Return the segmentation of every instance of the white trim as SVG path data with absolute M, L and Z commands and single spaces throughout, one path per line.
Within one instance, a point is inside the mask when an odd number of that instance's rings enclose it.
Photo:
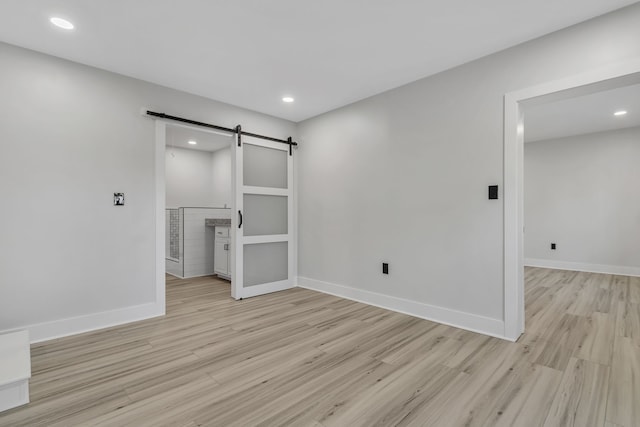
M 0 387 L 10 384 L 13 384 L 31 378 L 31 368 L 29 331 L 21 329 L 6 333 L 0 333 Z
M 31 364 L 29 338 L 29 334 L 28 330 L 18 330 L 10 333 L 0 334 L 0 412 L 19 406 L 23 405 L 29 402 L 29 380 L 31 377 Z
M 168 119 L 163 119 L 158 117 L 152 116 L 148 116 L 158 121 L 161 121 L 172 126 L 178 127 L 205 132 L 231 138 L 237 134 L 234 132 L 229 132 L 218 130 L 211 128 L 203 126 L 185 124 L 174 120 Z M 144 114 L 146 115 L 146 111 Z
M 524 308 L 518 305 L 524 301 L 524 285 L 523 268 L 513 266 L 522 266 L 523 242 L 521 235 L 523 231 L 523 214 L 522 191 L 523 185 L 522 172 L 524 143 L 523 138 L 523 117 L 518 102 L 514 101 L 512 94 L 506 94 L 505 99 L 505 113 L 504 174 L 503 192 L 504 202 L 504 305 L 504 335 L 515 341 L 524 330 L 524 318 L 520 316 L 520 312 L 524 312 Z M 515 102 L 516 108 L 512 108 Z
M 209 273 L 201 274 L 189 276 L 178 276 L 178 275 L 167 272 L 166 274 L 170 275 L 179 279 L 189 279 L 205 277 L 210 276 L 216 276 L 219 274 L 215 272 L 211 273 Z
M 289 195 L 289 190 L 287 189 L 276 188 L 264 187 L 248 186 L 244 186 L 243 189 L 244 194 L 266 195 L 279 196 L 285 196 L 285 197 Z
M 29 403 L 29 379 L 24 379 L 15 382 L 2 385 L 0 385 L 0 412 L 1 412 L 24 405 Z
M 527 258 L 524 261 L 524 266 L 564 270 L 585 272 L 605 274 L 629 276 L 640 276 L 640 267 L 620 266 L 593 264 L 577 262 L 539 259 Z
M 243 237 L 243 242 L 245 245 L 256 244 L 270 243 L 283 242 L 289 242 L 291 238 L 287 233 L 282 235 L 269 235 L 253 236 L 249 236 Z
M 166 281 L 165 277 L 166 271 L 166 234 L 165 224 L 166 218 L 165 165 L 166 135 L 166 123 L 156 119 L 155 126 L 156 133 L 155 140 L 155 170 L 154 174 L 155 184 L 155 195 L 156 215 L 155 219 L 156 231 L 156 245 L 155 256 L 156 260 L 155 277 L 155 303 L 160 310 L 159 315 L 164 315 L 166 311 Z
M 296 287 L 298 282 L 298 260 L 299 234 L 298 223 L 299 201 L 298 181 L 299 173 L 298 171 L 299 163 L 296 159 L 297 146 L 293 146 L 292 154 L 293 170 L 291 181 L 292 179 L 293 191 L 293 215 L 291 216 L 289 224 L 292 224 L 292 229 L 294 234 L 292 239 L 288 242 L 291 247 L 293 261 L 291 267 L 291 275 L 290 277 L 293 282 L 293 286 Z
M 296 267 L 297 263 L 297 246 L 291 243 L 297 240 L 297 230 L 295 224 L 295 212 L 294 214 L 296 193 L 294 190 L 295 185 L 294 182 L 294 159 L 292 147 L 290 144 L 287 148 L 291 154 L 287 156 L 287 235 L 290 237 L 287 239 L 288 255 L 288 278 L 287 280 L 289 288 L 297 287 L 297 279 L 296 277 L 297 271 Z
M 244 248 L 242 244 L 243 238 L 243 230 L 238 226 L 240 212 L 244 212 L 242 191 L 243 179 L 243 154 L 242 147 L 238 146 L 238 142 L 242 143 L 242 136 L 237 134 L 231 150 L 232 156 L 232 193 L 233 195 L 231 203 L 232 207 L 232 227 L 230 231 L 232 248 L 231 255 L 231 296 L 236 300 L 243 299 L 242 288 L 244 267 L 243 266 L 243 252 Z
M 307 289 L 313 290 L 397 312 L 478 333 L 506 340 L 515 341 L 503 335 L 504 329 L 504 324 L 502 320 L 461 312 L 443 307 L 431 305 L 378 293 L 303 277 L 298 277 L 298 286 Z
M 247 298 L 262 295 L 269 293 L 290 289 L 292 288 L 292 280 L 288 279 L 280 281 L 267 283 L 252 286 L 244 287 L 242 292 L 243 298 Z M 267 290 L 264 289 L 267 288 Z
M 637 75 L 640 71 L 640 60 L 635 60 L 617 63 L 581 74 L 508 93 L 504 96 L 504 261 L 504 335 L 515 341 L 524 330 L 525 307 L 524 302 L 524 284 L 523 271 L 524 265 L 523 228 L 524 224 L 523 213 L 523 124 L 522 103 L 544 96 L 549 100 L 553 97 L 560 99 L 572 96 L 576 96 L 576 92 L 567 93 L 568 90 L 578 91 L 584 94 L 637 83 Z
M 244 145 L 245 144 L 254 145 L 274 149 L 281 151 L 289 152 L 289 145 L 285 146 L 283 143 L 272 141 L 250 136 L 243 135 L 240 142 Z
M 135 306 L 79 316 L 25 326 L 20 328 L 28 330 L 31 343 L 35 343 L 101 329 L 160 316 L 164 316 L 164 305 L 159 305 L 155 302 Z M 9 331 L 2 331 L 1 333 Z

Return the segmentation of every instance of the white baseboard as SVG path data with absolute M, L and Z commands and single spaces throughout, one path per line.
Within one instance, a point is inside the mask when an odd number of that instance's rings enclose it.
M 555 269 L 586 272 L 618 275 L 631 276 L 640 276 L 640 268 L 636 267 L 616 266 L 605 265 L 563 261 L 526 258 L 524 261 L 525 266 Z
M 0 412 L 24 405 L 29 403 L 29 379 L 24 379 L 9 384 L 1 385 L 0 388 Z
M 508 340 L 504 334 L 504 324 L 503 320 L 490 318 L 409 300 L 346 286 L 316 280 L 298 276 L 298 286 L 304 288 L 321 292 L 390 310 L 443 324 L 502 339 Z
M 176 277 L 174 278 L 184 279 L 184 277 L 178 275 L 170 272 L 168 271 L 165 272 L 165 273 L 170 275 L 171 276 Z
M 168 274 L 171 276 L 181 279 L 187 279 L 198 278 L 202 277 L 218 275 L 218 274 L 214 272 L 212 273 L 208 273 L 190 276 L 180 276 L 176 274 L 166 271 L 166 274 Z M 229 275 L 229 279 L 230 281 L 230 277 Z
M 0 412 L 19 406 L 23 405 L 29 402 L 29 380 L 31 377 L 31 364 L 29 338 L 29 333 L 25 330 L 21 330 L 0 335 Z
M 105 328 L 165 315 L 165 307 L 159 305 L 154 302 L 130 307 L 57 320 L 32 325 L 22 326 L 15 329 L 24 329 L 29 330 L 30 342 L 35 343 Z M 2 333 L 7 331 L 0 331 Z
M 179 278 L 184 279 L 189 279 L 198 278 L 202 277 L 213 276 L 217 275 L 217 273 L 213 272 L 209 273 L 207 273 L 194 275 L 182 277 Z M 175 276 L 178 277 L 180 276 Z

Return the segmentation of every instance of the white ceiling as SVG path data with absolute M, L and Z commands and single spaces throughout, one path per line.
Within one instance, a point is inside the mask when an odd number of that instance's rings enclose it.
M 640 126 L 640 84 L 618 88 L 594 93 L 545 104 L 524 106 L 524 134 L 525 142 L 531 142 L 559 138 L 576 135 Z M 614 116 L 613 113 L 620 110 L 627 110 L 627 114 L 623 116 Z
M 588 19 L 630 4 L 637 0 L 450 0 L 446 1 L 424 0 L 180 0 L 1 0 L 0 5 L 0 40 L 10 43 L 294 121 L 299 121 Z M 77 27 L 71 33 L 56 29 L 47 21 L 52 15 L 70 19 Z M 296 97 L 294 104 L 285 104 L 280 100 L 285 95 Z
M 212 152 L 224 148 L 229 147 L 233 140 L 232 135 L 225 135 L 221 133 L 214 133 L 195 130 L 176 125 L 168 125 L 166 129 L 166 147 L 175 147 L 195 150 Z M 196 141 L 197 145 L 192 145 L 187 142 Z

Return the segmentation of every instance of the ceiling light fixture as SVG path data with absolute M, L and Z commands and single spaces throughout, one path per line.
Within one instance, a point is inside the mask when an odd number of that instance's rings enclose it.
M 197 142 L 193 140 L 190 140 L 189 139 L 188 144 L 193 145 L 197 145 Z
M 614 116 L 622 116 L 627 114 L 627 111 L 625 110 L 619 110 L 621 111 L 616 111 L 614 114 Z
M 69 21 L 65 19 L 57 17 L 52 17 L 51 19 L 50 17 L 50 22 L 54 25 L 60 28 L 67 30 L 72 30 L 74 29 L 74 25 Z
M 282 101 L 286 103 L 290 103 L 294 102 L 294 98 L 289 96 L 286 96 L 282 98 Z

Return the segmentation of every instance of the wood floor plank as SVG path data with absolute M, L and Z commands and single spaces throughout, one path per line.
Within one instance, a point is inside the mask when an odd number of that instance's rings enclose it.
M 417 408 L 413 413 L 407 415 L 403 421 L 407 425 L 420 425 L 455 426 L 464 425 L 469 426 L 482 425 L 484 420 L 519 372 L 529 364 L 526 358 L 522 357 L 522 347 L 517 344 L 496 341 L 496 345 L 487 346 L 484 351 L 461 364 L 463 376 L 458 377 L 433 399 Z
M 628 299 L 630 303 L 636 304 L 640 304 L 640 277 L 629 277 L 629 292 Z
M 585 325 L 586 329 L 586 334 L 583 340 L 579 345 L 577 350 L 574 352 L 575 356 L 590 361 L 609 366 L 611 363 L 611 359 L 613 348 L 613 340 L 612 338 L 615 334 L 616 319 L 611 315 L 604 313 L 595 312 L 587 317 Z
M 516 425 L 640 427 L 640 278 L 527 267 L 525 271 L 526 331 L 516 344 L 301 288 L 238 301 L 231 299 L 229 283 L 210 276 L 186 280 L 167 277 L 167 316 L 32 345 L 31 404 L 0 413 L 0 426 L 253 426 L 483 426 Z
M 355 425 L 370 426 L 398 425 L 407 420 L 414 410 L 432 399 L 437 395 L 437 391 L 451 382 L 460 373 L 455 370 L 441 365 L 430 363 L 419 363 L 420 369 L 426 375 L 418 376 L 413 373 L 413 368 L 406 367 L 385 378 L 359 394 L 356 398 L 346 402 L 342 402 L 328 409 L 318 418 L 319 422 L 328 427 L 335 426 Z
M 561 385 L 556 394 L 551 408 L 545 421 L 544 427 L 597 427 L 602 426 L 605 420 L 606 401 L 608 393 L 609 367 L 577 358 L 572 358 L 564 374 Z
M 528 426 L 541 426 L 552 403 L 553 397 L 561 380 L 562 372 L 540 365 L 530 364 L 517 373 L 515 377 L 493 406 L 493 410 L 489 412 L 489 416 L 482 425 L 489 427 L 507 426 L 514 426 L 525 420 Z
M 640 304 L 636 304 L 629 301 L 618 302 L 617 321 L 616 332 L 618 336 L 634 339 L 636 342 L 640 343 Z
M 617 424 L 627 427 L 635 427 L 640 426 L 640 345 L 636 342 L 629 338 L 617 336 L 615 340 L 614 354 L 612 362 L 606 413 L 606 420 L 611 423 Z

